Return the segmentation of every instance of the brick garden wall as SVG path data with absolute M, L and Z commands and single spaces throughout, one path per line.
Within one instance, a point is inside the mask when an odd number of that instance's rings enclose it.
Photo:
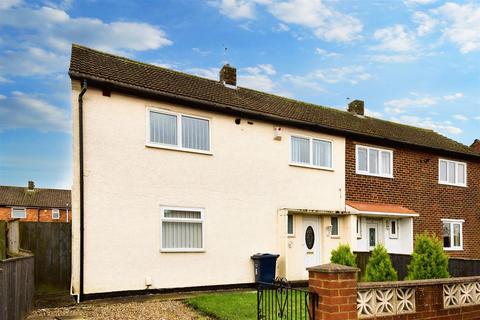
M 414 219 L 414 234 L 429 231 L 441 236 L 442 232 L 442 225 L 441 218 L 464 219 L 463 230 L 463 237 L 464 251 L 448 252 L 453 257 L 480 258 L 480 211 L 480 162 L 476 163 L 458 158 L 445 157 L 432 153 L 414 149 L 401 147 L 383 147 L 393 150 L 393 179 L 360 175 L 355 174 L 355 144 L 368 145 L 382 148 L 382 146 L 363 143 L 347 139 L 346 144 L 346 200 L 385 203 L 401 205 L 417 212 L 420 216 Z M 467 162 L 467 187 L 461 187 L 438 184 L 438 158 L 441 158 Z
M 27 208 L 26 212 L 28 217 L 25 219 L 20 219 L 20 221 L 37 222 L 67 222 L 67 214 L 66 210 L 60 209 L 60 219 L 52 219 L 52 209 L 47 209 Z M 7 207 L 0 207 L 0 220 L 11 220 L 11 208 Z M 69 209 L 69 218 L 68 216 L 69 222 L 71 222 L 71 212 Z

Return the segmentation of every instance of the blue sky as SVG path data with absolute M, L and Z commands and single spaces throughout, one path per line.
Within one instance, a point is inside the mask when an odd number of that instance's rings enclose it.
M 70 188 L 72 182 L 70 93 L 68 67 L 71 43 L 77 43 L 142 61 L 215 79 L 222 64 L 228 62 L 237 67 L 239 85 L 332 107 L 344 109 L 349 99 L 364 99 L 369 115 L 432 129 L 469 146 L 480 133 L 480 1 L 400 0 L 367 1 L 355 0 L 245 0 L 83 1 L 38 1 L 0 0 L 0 185 L 25 185 L 27 180 L 33 180 L 41 187 Z

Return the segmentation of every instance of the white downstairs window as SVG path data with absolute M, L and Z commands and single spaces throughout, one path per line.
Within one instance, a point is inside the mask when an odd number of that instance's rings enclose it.
M 444 249 L 448 251 L 449 250 L 463 250 L 463 224 L 464 220 L 456 219 L 442 219 L 443 227 L 443 237 Z
M 382 149 L 364 146 L 356 145 L 356 173 L 360 174 L 376 176 L 393 178 L 393 151 L 391 150 Z
M 161 250 L 169 252 L 187 252 L 204 251 L 204 232 L 203 228 L 204 216 L 204 209 L 192 208 L 161 207 Z
M 15 207 L 11 209 L 11 218 L 13 219 L 17 218 L 24 219 L 27 217 L 26 210 L 26 208 L 21 208 Z
M 148 108 L 147 113 L 148 117 L 147 122 L 147 146 L 160 147 L 181 150 L 209 153 L 210 149 L 210 120 L 205 118 L 170 112 L 158 109 Z
M 467 176 L 467 168 L 466 163 L 442 159 L 439 159 L 439 183 L 442 184 L 452 185 L 459 186 L 466 186 Z
M 395 219 L 391 219 L 393 220 L 389 220 L 389 238 L 396 239 L 398 239 L 399 228 L 398 225 L 399 220 Z

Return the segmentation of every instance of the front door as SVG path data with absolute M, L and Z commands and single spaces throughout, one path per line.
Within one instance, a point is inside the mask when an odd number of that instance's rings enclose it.
M 377 245 L 378 241 L 378 229 L 377 224 L 368 224 L 367 227 L 367 234 L 368 248 L 371 250 Z
M 320 240 L 319 227 L 319 218 L 315 216 L 303 216 L 303 243 L 305 255 L 305 269 L 312 266 L 316 266 L 320 264 L 320 259 L 319 244 Z M 305 274 L 309 273 L 305 270 Z

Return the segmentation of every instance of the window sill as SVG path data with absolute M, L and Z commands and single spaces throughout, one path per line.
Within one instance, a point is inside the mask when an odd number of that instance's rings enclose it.
M 444 182 L 439 182 L 441 181 L 437 182 L 441 185 L 443 185 L 457 187 L 467 188 L 467 185 L 465 184 L 456 184 Z
M 161 249 L 160 252 L 163 253 L 203 253 L 207 251 L 204 249 L 191 249 L 185 248 L 187 249 Z
M 287 238 L 295 238 L 295 235 L 293 234 L 287 234 Z
M 333 239 L 339 239 L 342 238 L 338 235 L 331 235 L 330 238 Z
M 444 248 L 443 247 L 444 251 L 450 251 L 448 252 L 457 251 L 464 251 L 463 248 L 463 247 L 461 248 Z
M 357 176 L 358 175 L 362 175 L 374 177 L 383 178 L 394 179 L 394 176 L 392 175 L 387 175 L 373 174 L 362 172 L 356 171 Z
M 332 171 L 333 173 L 334 169 L 332 168 L 326 167 L 322 167 L 305 164 L 296 163 L 290 162 L 289 165 L 291 166 L 307 168 L 321 170 L 328 171 Z
M 192 153 L 202 154 L 207 155 L 212 155 L 214 154 L 210 151 L 204 151 L 200 150 L 183 148 L 179 147 L 165 145 L 150 143 L 146 143 L 146 147 L 152 148 L 163 149 Z

